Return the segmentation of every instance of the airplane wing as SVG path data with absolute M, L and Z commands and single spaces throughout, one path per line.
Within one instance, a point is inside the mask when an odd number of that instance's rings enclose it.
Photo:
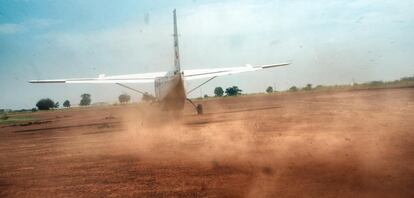
M 164 76 L 168 73 L 166 72 L 157 72 L 153 73 L 133 74 L 126 75 L 122 75 L 106 76 L 103 74 L 100 75 L 96 78 L 80 78 L 64 79 L 42 80 L 32 80 L 28 82 L 32 83 L 75 83 L 94 84 L 113 83 L 111 84 L 120 83 L 150 83 L 155 81 L 155 78 Z
M 286 66 L 290 64 L 291 63 L 278 63 L 280 64 L 259 65 L 255 66 L 249 65 L 242 67 L 219 68 L 211 69 L 205 69 L 185 70 L 183 71 L 184 75 L 185 80 L 192 80 L 206 78 L 210 78 L 227 75 L 235 74 L 245 72 L 257 71 L 258 70 L 276 67 Z
M 152 73 L 134 74 L 123 75 L 105 76 L 103 73 L 96 78 L 79 78 L 63 79 L 41 80 L 30 80 L 29 83 L 72 83 L 95 84 L 102 84 L 106 83 L 110 84 L 121 83 L 150 83 L 154 82 L 156 78 L 166 76 L 168 72 L 156 72 Z M 253 66 L 249 65 L 242 67 L 219 68 L 209 69 L 183 70 L 185 80 L 191 80 L 215 77 L 253 71 L 270 68 L 284 66 L 291 64 L 289 63 L 278 63 L 280 64 L 261 65 Z

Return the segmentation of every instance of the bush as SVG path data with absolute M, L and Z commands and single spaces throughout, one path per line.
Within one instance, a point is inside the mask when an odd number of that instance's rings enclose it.
M 307 84 L 306 87 L 305 87 L 302 89 L 308 91 L 312 90 L 312 84 Z
M 145 102 L 151 102 L 155 101 L 156 98 L 150 94 L 146 92 L 146 93 L 143 94 L 141 100 Z
M 267 87 L 266 92 L 270 94 L 271 93 L 273 92 L 273 88 L 274 87 L 271 86 Z
M 318 90 L 324 89 L 324 86 L 322 85 L 318 85 L 313 89 Z
M 6 120 L 10 117 L 6 114 L 3 114 L 0 116 L 0 120 Z
M 234 96 L 241 95 L 242 90 L 240 89 L 236 86 L 233 86 L 225 89 L 227 90 L 225 92 L 227 96 Z
M 39 110 L 47 110 L 51 109 L 55 107 L 55 102 L 52 100 L 48 98 L 44 98 L 46 99 L 42 99 L 38 101 L 36 105 Z
M 70 101 L 69 100 L 65 100 L 63 104 L 63 108 L 64 107 L 68 108 L 71 107 Z
M 414 81 L 414 76 L 410 77 L 404 77 L 399 80 L 401 81 Z
M 223 96 L 224 92 L 223 88 L 221 87 L 217 87 L 214 89 L 214 93 L 216 97 L 220 97 Z
M 122 104 L 127 103 L 130 101 L 131 97 L 127 94 L 121 94 L 118 98 L 120 103 Z
M 79 105 L 82 106 L 87 106 L 91 104 L 91 95 L 86 93 L 81 95 L 81 100 Z
M 289 91 L 294 92 L 298 91 L 298 88 L 295 86 L 293 86 L 289 88 Z
M 372 81 L 367 84 L 370 86 L 380 86 L 384 84 L 384 82 L 382 81 Z

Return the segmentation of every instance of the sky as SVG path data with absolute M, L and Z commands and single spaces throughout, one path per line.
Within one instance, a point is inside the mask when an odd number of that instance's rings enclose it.
M 34 107 L 37 101 L 42 98 L 50 98 L 61 103 L 67 99 L 73 104 L 79 104 L 81 93 L 91 93 L 93 102 L 116 102 L 119 95 L 123 93 L 130 94 L 133 101 L 138 101 L 141 96 L 117 85 L 105 84 L 100 85 L 60 84 L 29 84 L 27 80 L 85 77 L 96 77 L 100 74 L 112 75 L 164 71 L 172 70 L 173 66 L 172 10 L 177 9 L 180 51 L 182 69 L 199 69 L 276 63 L 290 61 L 291 66 L 217 78 L 191 94 L 190 97 L 198 97 L 205 94 L 212 95 L 215 87 L 220 86 L 224 88 L 237 85 L 246 93 L 264 92 L 267 86 L 273 86 L 277 90 L 285 90 L 292 86 L 304 86 L 309 83 L 316 85 L 350 84 L 354 82 L 365 82 L 375 80 L 392 80 L 414 75 L 414 11 L 414 1 L 400 0 L 391 1 L 387 0 L 280 0 L 272 1 L 264 0 L 246 1 L 188 0 L 174 1 L 148 0 L 138 1 L 132 0 L 118 1 L 96 0 L 0 0 L 0 109 L 18 109 Z M 129 86 L 152 93 L 154 89 L 153 84 L 137 84 Z M 199 80 L 186 83 L 187 88 L 191 89 L 204 81 Z

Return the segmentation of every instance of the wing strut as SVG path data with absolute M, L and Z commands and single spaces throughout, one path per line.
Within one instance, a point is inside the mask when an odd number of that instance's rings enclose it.
M 147 94 L 141 91 L 130 87 L 120 83 L 115 83 L 118 85 L 123 87 L 134 91 L 144 95 L 145 94 Z
M 217 77 L 218 76 L 213 76 L 213 77 L 202 83 L 194 88 L 187 92 L 187 94 L 189 94 L 203 85 L 207 83 Z

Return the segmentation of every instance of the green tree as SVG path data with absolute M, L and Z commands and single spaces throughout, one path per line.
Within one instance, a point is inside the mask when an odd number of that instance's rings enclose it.
M 145 102 L 151 102 L 155 101 L 156 98 L 150 94 L 146 92 L 142 95 L 142 96 L 141 100 Z
M 54 108 L 59 108 L 60 105 L 59 102 L 56 102 L 54 106 Z
M 271 93 L 273 92 L 273 88 L 274 87 L 271 86 L 267 87 L 266 92 L 270 94 Z
M 293 86 L 289 88 L 289 91 L 293 92 L 298 91 L 298 88 L 295 86 Z
M 81 95 L 81 100 L 79 105 L 82 106 L 87 106 L 91 104 L 91 95 L 87 93 Z
M 124 104 L 122 103 L 128 103 L 130 101 L 131 97 L 127 94 L 121 94 L 118 98 L 120 103 Z
M 414 76 L 410 76 L 408 77 L 404 77 L 399 80 L 401 81 L 414 81 Z
M 220 97 L 223 96 L 224 92 L 223 88 L 221 87 L 217 87 L 214 89 L 214 93 L 216 97 Z
M 303 90 L 310 91 L 308 90 L 312 90 L 312 84 L 307 84 L 306 87 L 303 88 Z
M 55 102 L 52 100 L 48 98 L 44 98 L 46 99 L 40 99 L 36 104 L 37 108 L 40 110 L 48 110 L 54 108 L 55 108 Z
M 70 101 L 69 100 L 65 100 L 63 104 L 63 106 L 67 108 L 71 107 Z
M 241 95 L 242 90 L 240 89 L 236 86 L 234 86 L 226 88 L 226 91 L 225 92 L 227 96 L 234 96 Z

